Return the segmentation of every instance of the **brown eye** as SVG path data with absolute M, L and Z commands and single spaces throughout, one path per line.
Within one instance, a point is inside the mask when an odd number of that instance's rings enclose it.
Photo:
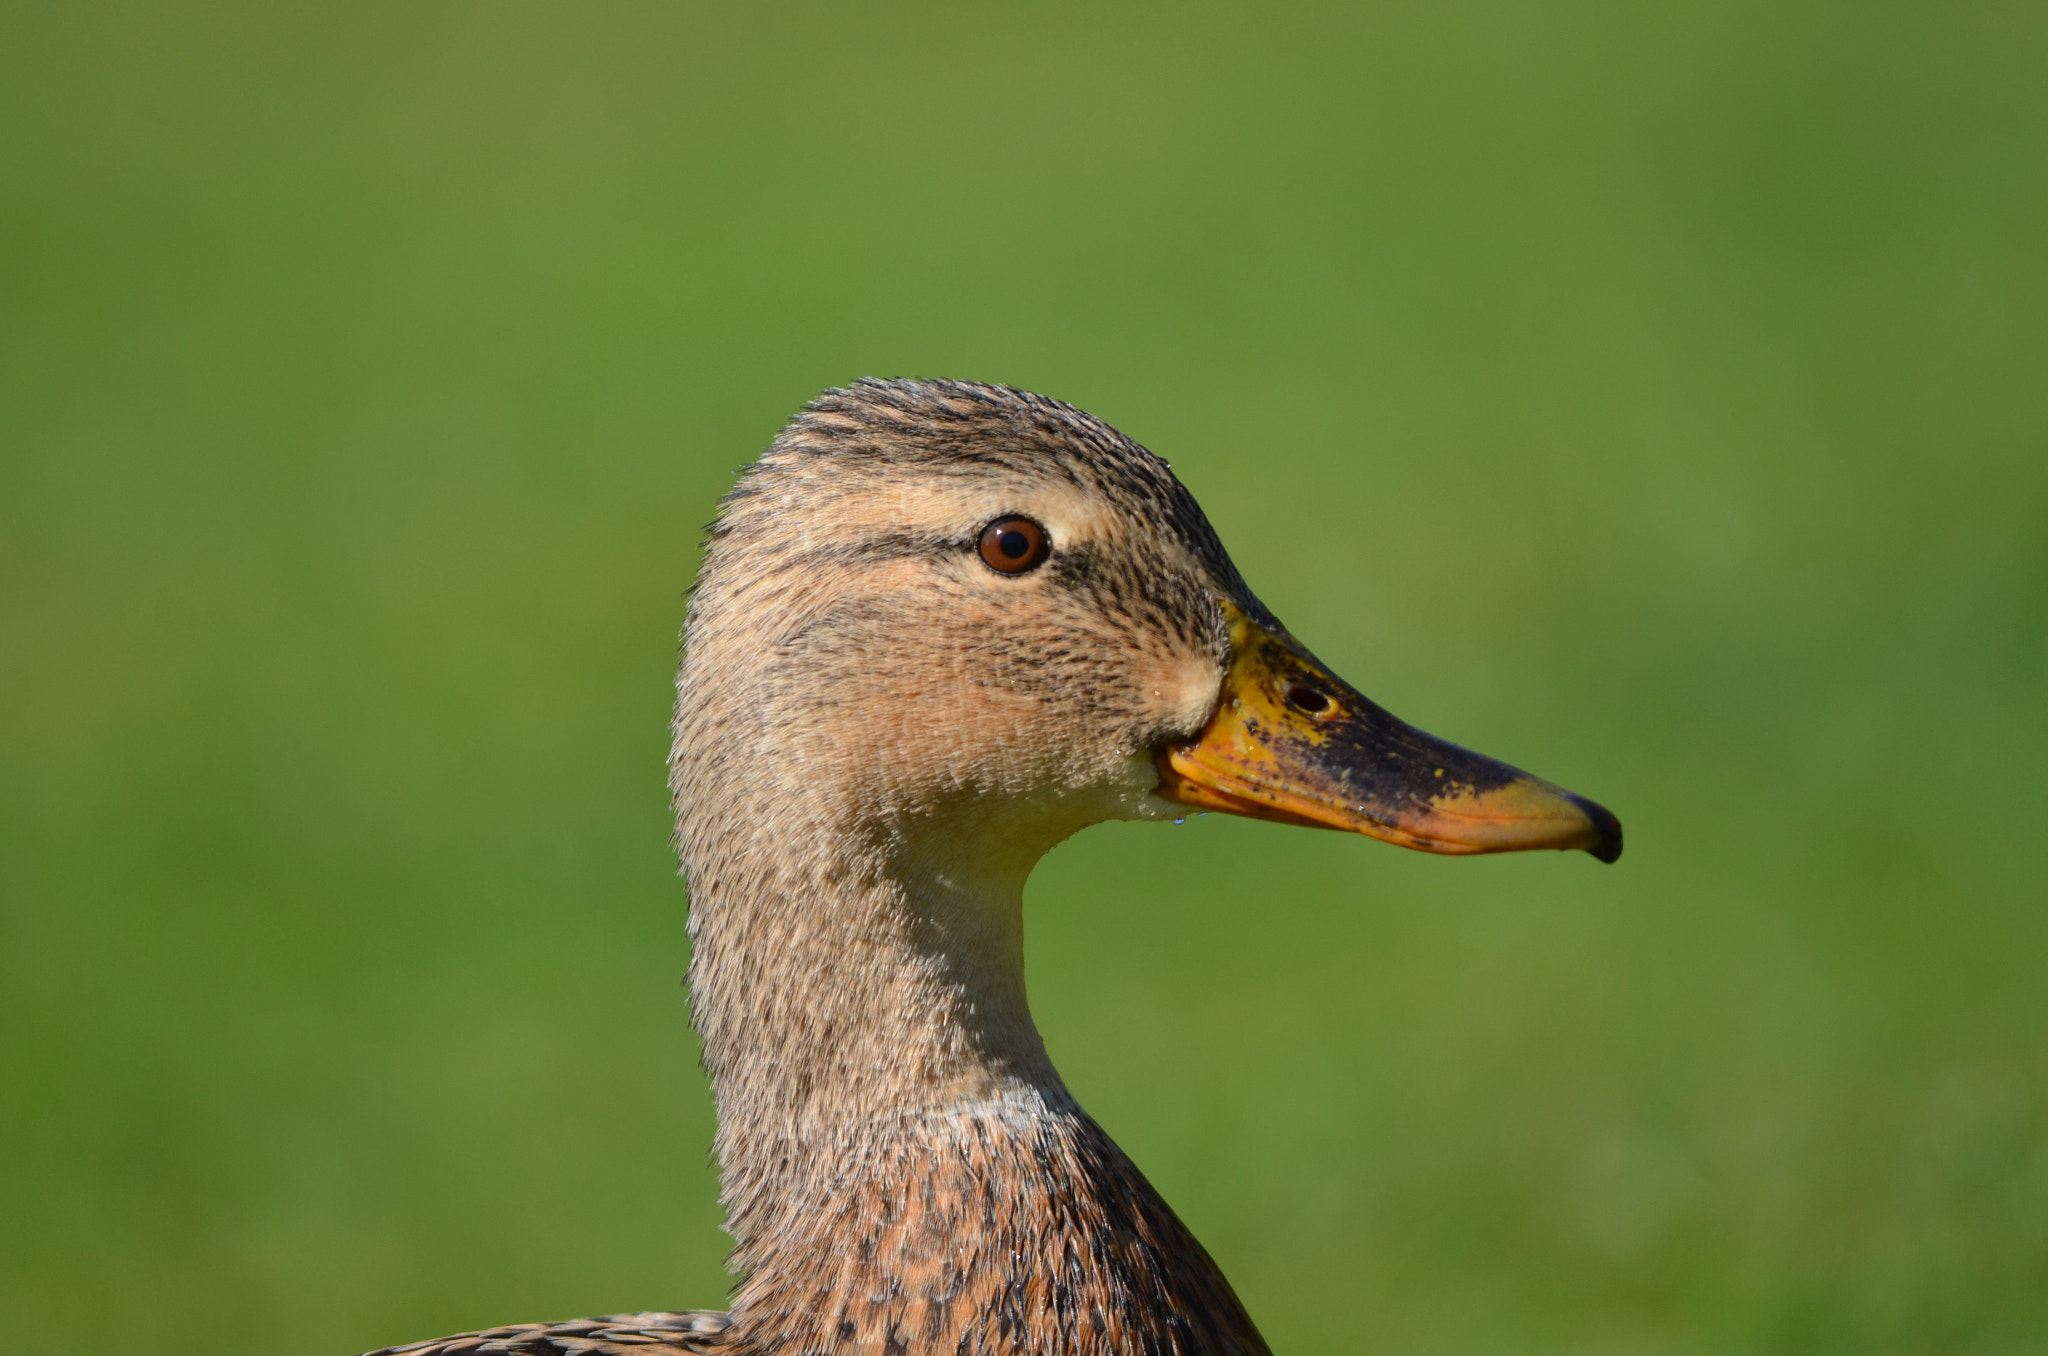
M 1038 567 L 1049 555 L 1051 544 L 1044 528 L 1033 520 L 1022 517 L 1005 517 L 990 523 L 980 535 L 979 552 L 982 560 L 993 569 L 1008 575 L 1022 574 Z

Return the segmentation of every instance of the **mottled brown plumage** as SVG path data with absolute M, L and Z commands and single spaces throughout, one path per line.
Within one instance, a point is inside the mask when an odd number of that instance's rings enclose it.
M 673 762 L 681 851 L 692 897 L 692 1002 L 720 1110 L 718 1149 L 741 1283 L 731 1302 L 737 1341 L 748 1351 L 1255 1353 L 1266 1349 L 1209 1257 L 1060 1084 L 1031 1020 L 1022 983 L 1021 890 L 1031 865 L 1059 839 L 1101 818 L 1164 816 L 1148 749 L 1199 729 L 1213 705 L 1227 641 L 1214 600 L 1219 589 L 1257 609 L 1192 499 L 1156 457 L 1070 406 L 999 388 L 950 383 L 868 383 L 825 395 L 788 427 L 726 502 L 692 599 Z M 1043 522 L 1057 547 L 1042 572 L 1000 577 L 974 554 L 981 526 L 1011 512 Z
M 726 1314 L 708 1311 L 652 1312 L 608 1316 L 551 1324 L 517 1324 L 379 1350 L 366 1356 L 670 1356 L 687 1352 L 697 1356 L 729 1349 L 719 1345 L 729 1326 Z
M 671 766 L 680 855 L 691 898 L 691 998 L 720 1119 L 716 1143 L 738 1283 L 727 1315 L 644 1315 L 488 1332 L 400 1350 L 424 1352 L 715 1351 L 750 1356 L 828 1353 L 1259 1356 L 1268 1350 L 1216 1265 L 1108 1136 L 1074 1102 L 1049 1061 L 1024 997 L 1021 900 L 1026 875 L 1046 851 L 1079 828 L 1111 818 L 1173 818 L 1187 810 L 1162 798 L 1161 758 L 1223 729 L 1233 742 L 1215 788 L 1175 782 L 1227 809 L 1393 834 L 1371 805 L 1304 801 L 1323 783 L 1253 784 L 1277 755 L 1256 739 L 1278 719 L 1301 724 L 1274 748 L 1337 758 L 1344 722 L 1392 721 L 1314 663 L 1248 591 L 1200 510 L 1161 459 L 1072 406 L 1008 388 L 955 382 L 866 381 L 824 394 L 788 425 L 725 501 L 688 612 Z M 1380 766 L 1450 829 L 1400 832 L 1435 851 L 1620 844 L 1560 792 L 1489 761 L 1484 770 L 1562 828 L 1500 840 L 1501 809 L 1477 783 L 1454 794 L 1423 735 L 1412 768 Z M 1041 568 L 1007 576 L 976 555 L 982 529 L 1012 514 L 1042 524 L 1052 549 Z M 1273 655 L 1260 704 L 1235 706 L 1225 679 L 1252 636 Z M 1466 821 L 1490 825 L 1484 846 L 1457 845 Z

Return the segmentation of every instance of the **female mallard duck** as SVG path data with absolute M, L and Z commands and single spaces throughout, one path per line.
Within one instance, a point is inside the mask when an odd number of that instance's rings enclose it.
M 726 1313 L 654 1313 L 501 1329 L 391 1350 L 412 1353 L 982 1353 L 1267 1353 L 1266 1345 L 1209 1255 L 1059 1080 L 1029 1013 L 1023 978 L 1022 889 L 1033 864 L 1062 839 L 1099 820 L 1178 818 L 1194 807 L 1352 831 L 1443 854 L 1575 847 L 1612 862 L 1622 849 L 1618 821 L 1599 805 L 1402 724 L 1329 672 L 1250 593 L 1195 501 L 1158 457 L 1075 407 L 1009 388 L 957 382 L 865 381 L 826 393 L 793 420 L 724 503 L 689 608 L 670 767 L 694 948 L 688 983 L 720 1120 L 716 1145 L 739 1283 Z

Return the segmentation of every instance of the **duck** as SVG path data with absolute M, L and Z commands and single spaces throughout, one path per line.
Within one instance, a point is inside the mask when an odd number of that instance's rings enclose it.
M 686 986 L 717 1113 L 715 1150 L 736 1283 L 725 1310 L 662 1311 L 503 1327 L 387 1349 L 373 1356 L 610 1356 L 1019 1353 L 1038 1356 L 1267 1356 L 1269 1348 L 1215 1261 L 1060 1079 L 1034 1023 L 1024 987 L 1023 889 L 1035 862 L 1076 831 L 1107 820 L 1175 820 L 1210 811 L 1355 833 L 1439 855 L 1574 849 L 1611 864 L 1623 847 L 1619 820 L 1596 802 L 1414 728 L 1367 699 L 1299 643 L 1248 588 L 1200 507 L 1162 458 L 1076 406 L 1008 386 L 961 381 L 868 379 L 826 391 L 792 418 L 721 503 L 686 611 L 669 768 L 691 947 Z

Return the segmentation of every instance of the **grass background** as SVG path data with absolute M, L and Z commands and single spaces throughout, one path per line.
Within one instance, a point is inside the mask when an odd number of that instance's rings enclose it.
M 1000 379 L 1074 400 L 1172 458 L 1265 598 L 1324 657 L 1399 714 L 1605 800 L 1629 825 L 1630 854 L 1611 870 L 1578 855 L 1455 861 L 1246 821 L 1098 828 L 1049 858 L 1028 901 L 1035 1008 L 1070 1082 L 1213 1249 L 1281 1353 L 2018 1353 L 2048 1349 L 2048 828 L 2048 19 L 2038 4 L 1394 2 L 1368 6 L 8 5 L 0 14 L 0 1312 L 24 1350 L 119 1337 L 158 1353 L 343 1353 L 489 1322 L 721 1301 L 709 1110 L 685 1020 L 683 898 L 669 854 L 661 759 L 680 603 L 715 496 L 816 389 L 868 373 Z

